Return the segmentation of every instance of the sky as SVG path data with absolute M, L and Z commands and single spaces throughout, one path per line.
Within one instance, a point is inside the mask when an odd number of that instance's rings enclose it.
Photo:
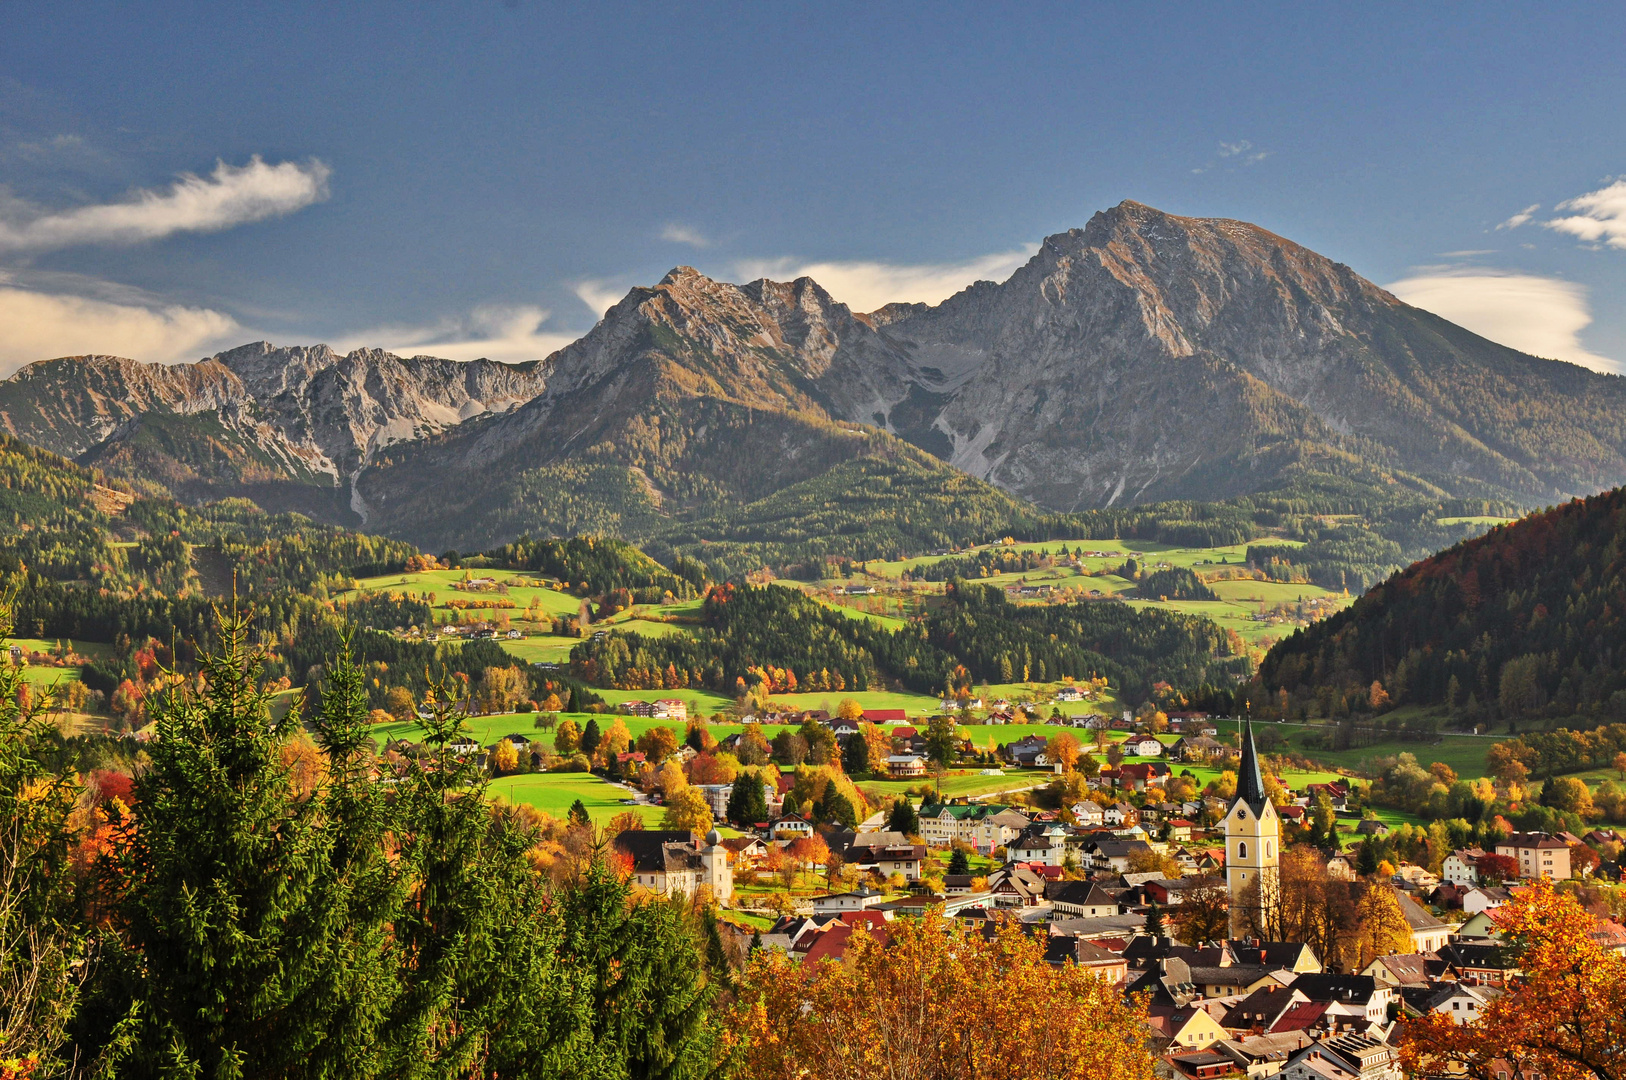
M 34 359 L 93 352 L 175 363 L 252 340 L 508 360 L 537 359 L 581 335 L 626 291 L 685 263 L 725 281 L 810 274 L 857 311 L 896 301 L 937 302 L 978 278 L 1003 279 L 1042 241 L 1127 198 L 1174 213 L 1250 220 L 1346 264 L 1405 299 L 1517 348 L 1611 372 L 1626 365 L 1626 8 L 1617 5 L 928 4 L 546 5 L 527 0 L 424 4 L 0 3 L 0 375 Z

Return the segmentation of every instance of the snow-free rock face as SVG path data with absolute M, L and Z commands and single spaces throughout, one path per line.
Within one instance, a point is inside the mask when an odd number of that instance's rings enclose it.
M 1307 465 L 1343 472 L 1352 461 L 1405 472 L 1454 492 L 1497 491 L 1536 501 L 1608 487 L 1626 478 L 1626 384 L 1621 379 L 1518 353 L 1401 302 L 1350 269 L 1258 227 L 1238 221 L 1182 218 L 1127 201 L 1094 217 L 1084 229 L 1048 237 L 1035 257 L 1003 284 L 979 283 L 933 308 L 888 309 L 880 333 L 908 355 L 910 370 L 927 374 L 920 389 L 940 395 L 941 409 L 895 429 L 968 471 L 1059 510 L 1175 497 L 1214 498 L 1260 489 L 1290 466 Z
M 69 457 L 86 457 L 111 467 L 121 459 L 116 447 L 100 445 L 137 430 L 131 421 L 147 413 L 213 414 L 231 436 L 281 463 L 286 481 L 347 483 L 380 446 L 441 431 L 481 415 L 504 412 L 535 397 L 546 385 L 546 368 L 539 362 L 511 365 L 481 359 L 465 363 L 425 356 L 406 358 L 368 348 L 341 355 L 324 345 L 284 348 L 260 341 L 188 365 L 145 364 L 114 356 L 70 357 L 31 364 L 0 385 L 0 428 L 25 440 Z M 254 478 L 266 481 L 262 463 Z

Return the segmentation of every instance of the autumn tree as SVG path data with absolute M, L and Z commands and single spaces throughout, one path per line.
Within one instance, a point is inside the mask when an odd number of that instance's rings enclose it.
M 659 764 L 675 752 L 679 744 L 675 731 L 665 726 L 657 726 L 648 730 L 636 740 L 636 749 L 646 755 L 646 759 L 652 764 Z
M 1448 1015 L 1431 1012 L 1404 1025 L 1401 1061 L 1410 1076 L 1467 1077 L 1477 1080 L 1534 1080 L 1538 1077 L 1622 1080 L 1626 1071 L 1626 960 L 1593 939 L 1594 919 L 1571 895 L 1556 892 L 1548 882 L 1539 882 L 1493 913 L 1523 976 L 1490 1002 L 1475 1019 L 1458 1025 Z
M 1380 956 L 1414 952 L 1410 925 L 1404 915 L 1393 887 L 1387 884 L 1372 883 L 1367 886 L 1356 905 L 1355 931 L 1345 950 L 1352 970 L 1363 970 Z
M 1185 944 L 1195 946 L 1226 940 L 1229 935 L 1229 894 L 1223 880 L 1207 875 L 1197 887 L 1185 891 L 1178 906 L 1171 912 L 1175 936 Z
M 500 776 L 510 774 L 516 770 L 518 763 L 518 754 L 516 746 L 511 740 L 505 738 L 496 742 L 491 758 L 494 774 Z
M 580 745 L 582 734 L 575 721 L 567 718 L 559 721 L 554 736 L 554 742 L 555 748 L 559 754 L 567 756 L 576 752 Z
M 1475 860 L 1475 873 L 1480 881 L 1488 883 L 1499 883 L 1517 879 L 1519 875 L 1518 861 L 1509 856 L 1493 853 L 1488 853 Z
M 1060 763 L 1065 771 L 1069 772 L 1073 771 L 1080 757 L 1080 745 L 1078 739 L 1070 731 L 1062 731 L 1048 738 L 1046 746 L 1046 757 L 1052 763 Z
M 851 722 L 855 722 L 863 718 L 864 710 L 861 704 L 851 697 L 841 699 L 837 707 L 837 718 Z
M 1067 1080 L 1150 1080 L 1154 1062 L 1144 1035 L 1144 1010 L 1091 972 L 1071 964 L 1054 967 L 1043 961 L 1043 945 L 1006 920 L 991 939 L 932 914 L 888 924 L 883 935 L 856 930 L 841 963 L 803 965 L 772 949 L 757 953 L 745 971 L 729 1022 L 742 1035 L 739 1074 L 750 1077 L 843 1080 L 884 1076 L 947 1080 L 1041 1077 Z
M 668 830 L 685 830 L 703 835 L 712 828 L 713 820 L 709 804 L 701 791 L 687 784 L 667 801 L 661 827 Z

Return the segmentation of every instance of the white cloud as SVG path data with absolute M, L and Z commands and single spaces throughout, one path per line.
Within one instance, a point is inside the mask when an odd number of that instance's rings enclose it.
M 857 312 L 871 312 L 891 302 L 936 304 L 978 280 L 1004 280 L 1038 251 L 1038 244 L 1028 244 L 1016 250 L 991 254 L 958 263 L 904 265 L 866 261 L 802 263 L 791 259 L 745 261 L 736 265 L 736 272 L 744 281 L 766 276 L 781 281 L 807 276 L 813 278 L 835 298 Z
M 1220 142 L 1218 151 L 1219 157 L 1229 157 L 1242 155 L 1252 148 L 1251 142 L 1247 140 L 1241 140 L 1234 143 Z
M 1423 273 L 1385 286 L 1401 300 L 1441 316 L 1491 340 L 1537 356 L 1562 360 L 1604 372 L 1620 373 L 1625 369 L 1621 363 L 1588 351 L 1578 336 L 1592 321 L 1585 287 L 1568 282 L 1532 275 L 1476 269 Z
M 1510 217 L 1496 226 L 1496 230 L 1505 230 L 1517 228 L 1527 223 L 1540 208 L 1540 203 L 1529 206 Z
M 629 289 L 601 279 L 588 279 L 572 285 L 572 291 L 593 313 L 596 319 L 602 318 L 610 309 L 627 295 Z
M 1600 189 L 1560 203 L 1555 209 L 1578 212 L 1570 216 L 1556 218 L 1542 223 L 1544 227 L 1575 236 L 1584 241 L 1619 249 L 1626 249 L 1626 178 L 1621 178 Z
M 379 348 L 401 355 L 425 354 L 462 361 L 483 358 L 508 362 L 541 359 L 576 339 L 576 335 L 547 332 L 542 329 L 551 314 L 545 309 L 530 305 L 492 305 L 478 306 L 466 315 L 446 318 L 432 324 L 416 326 L 388 325 L 340 337 L 332 342 L 334 348 L 344 352 L 357 348 Z
M 129 303 L 37 291 L 8 284 L 0 279 L 0 349 L 0 373 L 8 374 L 26 363 L 68 355 L 111 353 L 143 361 L 172 362 L 195 359 L 225 345 L 238 343 L 244 332 L 233 317 L 210 309 L 172 305 Z
M 0 217 L 0 250 L 41 251 L 97 243 L 131 244 L 163 238 L 179 232 L 212 232 L 296 211 L 327 197 L 330 168 L 320 161 L 268 164 L 257 155 L 241 168 L 221 161 L 207 178 L 186 173 L 165 189 L 139 189 L 120 202 L 84 206 L 58 212 L 30 212 L 15 200 L 8 200 Z
M 680 223 L 669 223 L 664 226 L 659 235 L 660 239 L 670 242 L 684 244 L 699 248 L 705 248 L 710 246 L 712 242 L 697 229 Z

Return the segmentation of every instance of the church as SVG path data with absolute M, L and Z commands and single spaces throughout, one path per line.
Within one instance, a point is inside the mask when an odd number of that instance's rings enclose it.
M 1277 895 L 1281 820 L 1266 793 L 1250 721 L 1244 720 L 1242 745 L 1235 798 L 1223 821 L 1226 842 L 1225 871 L 1229 895 L 1230 935 L 1233 940 L 1243 937 L 1253 923 L 1251 907 L 1256 908 L 1261 901 L 1269 902 Z

